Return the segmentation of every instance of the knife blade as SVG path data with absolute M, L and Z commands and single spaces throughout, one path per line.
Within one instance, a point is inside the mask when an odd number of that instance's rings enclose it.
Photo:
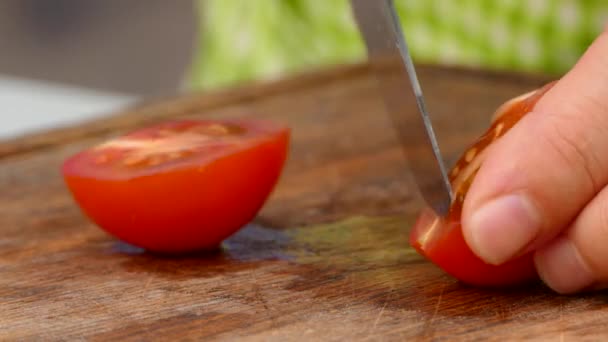
M 428 112 L 427 111 L 422 91 L 400 22 L 392 0 L 351 0 L 351 7 L 357 24 L 367 48 L 369 62 L 373 69 L 384 99 L 385 106 L 394 124 L 409 161 L 409 167 L 424 201 L 440 216 L 446 216 L 453 198 L 452 190 Z M 414 102 L 418 110 L 411 107 Z M 391 68 L 393 72 L 388 72 L 386 68 Z

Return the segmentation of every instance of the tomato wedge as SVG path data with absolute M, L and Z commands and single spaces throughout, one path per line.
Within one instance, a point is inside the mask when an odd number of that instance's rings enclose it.
M 264 204 L 278 181 L 287 157 L 290 133 L 287 127 L 268 122 L 237 120 L 226 121 L 214 120 L 179 120 L 144 128 L 83 151 L 65 160 L 62 169 L 64 179 L 75 200 L 86 215 L 101 228 L 121 240 L 151 251 L 167 253 L 186 252 L 217 248 L 221 242 L 252 220 Z
M 507 102 L 498 109 L 494 115 L 492 124 L 489 128 L 460 158 L 450 172 L 450 179 L 455 195 L 454 201 L 446 218 L 437 217 L 431 209 L 424 209 L 410 232 L 410 244 L 422 255 L 430 260 L 449 274 L 465 283 L 478 286 L 502 286 L 520 284 L 537 278 L 531 253 L 497 266 L 488 264 L 479 258 L 472 252 L 462 234 L 461 219 L 461 212 L 463 203 L 471 183 L 484 160 L 486 148 L 496 141 L 515 125 L 522 117 L 531 111 L 539 99 L 555 84 L 551 83 L 537 91 L 520 96 Z

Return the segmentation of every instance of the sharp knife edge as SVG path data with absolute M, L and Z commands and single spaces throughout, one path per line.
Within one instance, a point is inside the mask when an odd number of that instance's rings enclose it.
M 366 44 L 370 61 L 375 70 L 388 111 L 396 126 L 404 148 L 420 145 L 424 147 L 432 163 L 432 167 L 421 165 L 416 160 L 410 160 L 410 168 L 425 202 L 441 216 L 446 215 L 453 198 L 452 190 L 425 104 L 422 91 L 396 11 L 392 0 L 351 0 L 351 5 L 359 28 Z M 400 72 L 407 74 L 407 79 L 404 74 L 396 83 L 387 79 L 395 77 L 380 69 L 384 61 L 399 61 Z M 413 96 L 419 111 L 418 115 L 412 115 L 410 106 L 412 98 L 408 99 L 407 94 Z

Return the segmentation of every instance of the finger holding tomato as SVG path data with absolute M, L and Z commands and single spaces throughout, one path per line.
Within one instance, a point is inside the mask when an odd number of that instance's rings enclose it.
M 254 121 L 180 120 L 144 128 L 78 153 L 65 161 L 62 170 L 66 184 L 84 213 L 99 226 L 112 235 L 127 242 L 154 252 L 175 253 L 217 248 L 221 242 L 251 221 L 262 207 L 276 185 L 288 155 L 289 131 L 287 127 L 267 122 Z
M 491 126 L 475 143 L 464 152 L 449 173 L 449 178 L 455 195 L 447 217 L 439 217 L 430 209 L 424 210 L 418 219 L 410 235 L 410 243 L 419 252 L 441 267 L 448 273 L 465 283 L 480 286 L 502 286 L 519 284 L 536 279 L 537 275 L 531 253 L 519 256 L 500 265 L 494 265 L 483 260 L 471 250 L 463 234 L 462 215 L 463 206 L 467 199 L 469 190 L 493 145 L 497 143 L 521 118 L 529 113 L 543 95 L 550 90 L 553 84 L 549 84 L 540 90 L 519 96 L 503 104 L 494 114 Z
M 608 34 L 603 33 L 590 47 L 573 69 L 557 82 L 538 91 L 514 100 L 499 109 L 492 126 L 480 141 L 465 153 L 453 171 L 458 174 L 452 181 L 460 195 L 454 204 L 453 211 L 447 219 L 430 218 L 422 214 L 412 234 L 412 242 L 416 248 L 448 272 L 465 282 L 486 285 L 520 283 L 538 276 L 553 290 L 563 294 L 605 288 L 608 284 L 608 174 L 608 46 Z M 440 255 L 438 246 L 446 245 L 450 236 L 457 251 Z M 494 283 L 485 272 L 494 272 L 504 278 Z M 494 133 L 497 139 L 489 138 Z

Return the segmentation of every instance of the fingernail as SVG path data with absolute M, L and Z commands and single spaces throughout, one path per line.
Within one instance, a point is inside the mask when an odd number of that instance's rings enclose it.
M 593 284 L 594 278 L 592 273 L 584 262 L 577 249 L 570 240 L 564 238 L 560 238 L 536 253 L 535 258 L 536 267 L 540 277 L 547 285 L 557 292 L 564 294 L 576 292 L 587 288 Z
M 539 233 L 541 226 L 539 216 L 531 203 L 522 195 L 507 195 L 488 202 L 475 211 L 468 223 L 472 238 L 471 247 L 478 256 L 488 263 L 498 265 L 510 259 L 527 246 Z

